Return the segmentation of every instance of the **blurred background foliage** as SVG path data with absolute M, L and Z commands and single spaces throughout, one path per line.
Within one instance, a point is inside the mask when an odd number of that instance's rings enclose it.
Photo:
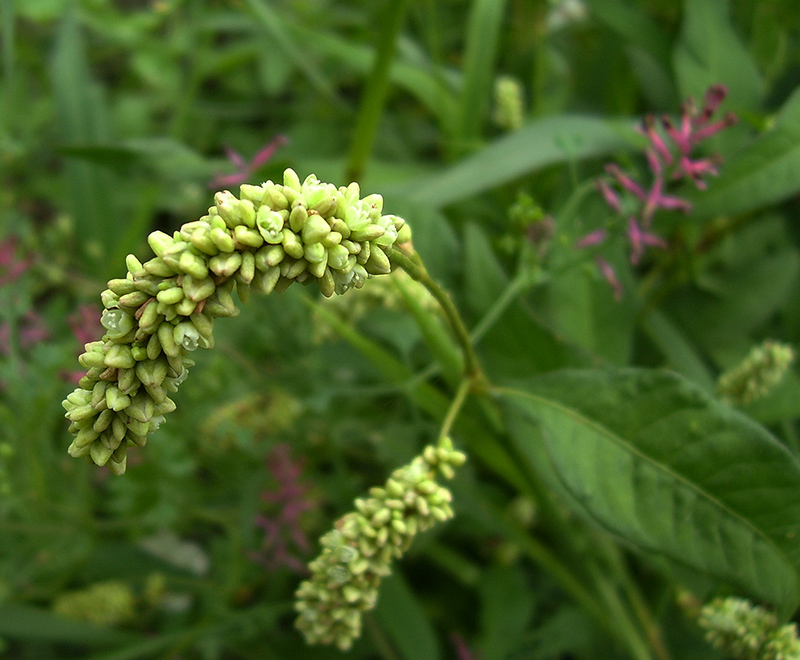
M 407 218 L 428 268 L 450 291 L 473 330 L 488 374 L 500 381 L 568 366 L 611 365 L 667 366 L 712 392 L 718 373 L 736 364 L 764 337 L 800 342 L 800 233 L 797 222 L 800 184 L 800 5 L 792 0 L 310 0 L 1 0 L 0 16 L 0 658 L 143 658 L 332 658 L 339 651 L 306 647 L 292 627 L 291 597 L 319 535 L 363 493 L 435 436 L 453 368 L 452 341 L 418 297 L 417 323 L 394 288 L 325 306 L 303 289 L 251 301 L 242 316 L 219 324 L 217 348 L 202 355 L 178 401 L 178 410 L 121 478 L 69 457 L 61 400 L 72 385 L 82 344 L 100 336 L 98 293 L 122 271 L 127 252 L 145 257 L 147 232 L 172 229 L 204 214 L 221 180 L 279 180 L 284 167 L 385 195 L 385 209 Z M 475 440 L 491 421 L 464 419 L 455 436 L 474 456 L 454 484 L 456 520 L 422 539 L 386 586 L 353 657 L 419 660 L 616 658 L 635 653 L 548 569 L 545 550 L 559 552 L 533 496 L 516 488 L 512 471 Z M 647 172 L 635 127 L 645 113 L 677 115 L 685 98 L 698 99 L 716 82 L 728 86 L 724 110 L 736 113 L 740 123 L 710 139 L 706 151 L 722 154 L 721 174 L 705 190 L 681 190 L 695 206 L 691 217 L 665 211 L 655 224 L 670 246 L 633 265 L 621 239 L 601 247 L 624 290 L 620 301 L 577 239 L 600 227 L 625 238 L 591 183 L 611 158 L 634 171 Z M 606 570 L 612 590 L 637 584 L 644 628 L 656 641 L 652 657 L 684 659 L 716 657 L 675 604 L 673 582 L 623 550 Z M 800 379 L 792 372 L 778 388 L 747 410 L 797 450 Z M 606 553 L 610 537 L 566 515 L 587 553 Z M 301 467 L 302 514 L 290 519 L 285 481 Z M 285 138 L 266 163 L 254 156 L 278 136 Z

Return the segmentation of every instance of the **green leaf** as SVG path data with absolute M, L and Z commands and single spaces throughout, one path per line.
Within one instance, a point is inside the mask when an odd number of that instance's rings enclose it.
M 518 566 L 497 566 L 490 569 L 483 575 L 479 586 L 481 597 L 481 605 L 480 618 L 482 638 L 478 655 L 483 660 L 504 660 L 518 645 L 530 623 L 539 595 L 527 583 L 526 576 Z
M 559 115 L 534 121 L 515 132 L 497 139 L 478 152 L 464 159 L 437 175 L 426 177 L 403 186 L 404 195 L 414 202 L 439 208 L 501 185 L 549 165 L 577 161 L 590 157 L 601 156 L 633 145 L 636 137 L 632 130 L 633 122 L 608 120 L 579 115 Z
M 440 656 L 437 640 L 428 616 L 424 612 L 420 604 L 404 579 L 396 573 L 382 582 L 381 593 L 375 612 L 376 618 L 399 652 L 399 657 L 408 660 L 438 660 Z
M 684 17 L 681 38 L 675 52 L 674 59 L 681 97 L 701 99 L 710 85 L 722 83 L 727 86 L 730 94 L 728 102 L 738 111 L 757 109 L 762 96 L 763 84 L 755 62 L 734 30 L 729 15 L 729 0 L 684 0 Z
M 83 646 L 98 646 L 125 643 L 137 641 L 139 637 L 108 628 L 63 618 L 45 610 L 25 605 L 13 604 L 0 605 L 0 634 L 11 638 L 79 644 Z
M 763 206 L 776 203 L 795 195 L 800 189 L 800 88 L 797 88 L 784 104 L 773 127 L 735 157 L 722 165 L 720 176 L 709 184 L 708 190 L 695 193 L 689 197 L 693 204 L 693 213 L 703 217 L 746 213 Z
M 525 456 L 533 456 L 526 444 L 541 441 L 552 470 L 577 510 L 642 550 L 730 584 L 751 597 L 772 603 L 788 616 L 800 601 L 800 465 L 797 459 L 766 430 L 747 417 L 719 403 L 675 373 L 639 369 L 614 370 L 566 370 L 527 381 L 524 390 L 503 390 L 513 438 Z
M 461 152 L 468 151 L 478 142 L 481 131 L 481 125 L 486 116 L 493 89 L 493 71 L 498 54 L 498 47 L 505 7 L 505 0 L 474 0 L 471 4 L 467 31 L 464 64 L 463 86 L 460 98 L 459 119 L 455 136 L 457 151 Z
M 643 330 L 658 348 L 666 360 L 666 366 L 696 383 L 709 393 L 713 393 L 715 389 L 715 380 L 709 369 L 683 332 L 668 316 L 660 310 L 654 308 L 647 312 L 640 321 Z

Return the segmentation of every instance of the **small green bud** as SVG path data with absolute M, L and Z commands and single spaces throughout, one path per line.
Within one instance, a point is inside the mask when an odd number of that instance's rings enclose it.
M 147 344 L 146 350 L 147 354 L 147 358 L 150 360 L 155 360 L 161 355 L 162 351 L 161 344 L 156 331 L 150 337 Z
M 105 364 L 110 367 L 119 368 L 126 368 L 135 367 L 136 361 L 132 355 L 130 346 L 125 344 L 115 344 L 110 347 L 105 359 Z
M 281 263 L 285 255 L 285 251 L 282 245 L 266 245 L 260 249 L 255 254 L 255 266 L 257 270 L 264 271 Z
M 257 230 L 247 227 L 244 225 L 239 225 L 234 230 L 234 237 L 237 243 L 241 245 L 258 249 L 264 244 L 264 239 Z
M 348 264 L 348 260 L 350 255 L 347 249 L 341 245 L 334 245 L 328 249 L 328 258 L 327 262 L 330 267 L 338 270 L 342 270 L 346 268 Z
M 267 295 L 271 293 L 275 288 L 281 274 L 281 270 L 279 266 L 274 266 L 262 271 L 256 272 L 253 281 L 253 285 L 264 294 Z
M 330 227 L 327 221 L 319 215 L 315 214 L 309 216 L 302 229 L 302 241 L 307 245 L 322 241 L 330 232 Z
M 140 329 L 148 333 L 155 332 L 157 326 L 160 321 L 160 317 L 155 299 L 151 299 L 143 309 L 140 317 L 139 318 L 139 325 Z
M 266 191 L 265 198 L 271 208 L 277 211 L 284 210 L 289 208 L 289 202 L 286 196 L 277 186 L 271 184 Z
M 361 229 L 351 231 L 350 240 L 359 242 L 368 241 L 372 241 L 384 235 L 386 231 L 384 228 L 376 224 L 371 224 Z
M 89 453 L 94 463 L 99 466 L 104 466 L 108 461 L 114 451 L 105 446 L 100 442 L 94 442 L 89 449 Z
M 283 179 L 283 185 L 288 188 L 297 192 L 301 192 L 302 188 L 299 178 L 295 171 L 291 168 L 287 168 L 284 172 Z
M 241 284 L 249 284 L 253 279 L 255 272 L 255 257 L 253 252 L 242 252 L 242 262 L 237 274 L 238 282 Z M 241 297 L 242 288 L 239 286 L 238 291 Z
M 282 244 L 286 254 L 295 259 L 299 259 L 303 257 L 304 251 L 304 247 L 298 236 L 289 229 L 284 227 L 283 234 Z
M 196 279 L 203 280 L 208 274 L 208 268 L 205 260 L 201 257 L 190 250 L 186 250 L 180 256 L 178 264 L 180 270 L 184 273 Z
M 240 184 L 240 197 L 244 200 L 248 200 L 255 204 L 260 205 L 265 195 L 266 191 L 264 186 L 257 186 L 249 184 Z
M 216 285 L 211 277 L 206 277 L 198 279 L 191 276 L 185 276 L 181 284 L 185 297 L 195 302 L 204 300 L 213 294 L 216 289 Z
M 128 254 L 126 257 L 126 266 L 129 273 L 135 277 L 140 276 L 144 271 L 142 263 L 132 254 Z
M 231 253 L 220 254 L 214 257 L 209 260 L 209 268 L 217 275 L 223 277 L 230 277 L 236 272 L 241 265 L 242 261 L 242 254 L 238 252 L 229 252 Z
M 263 206 L 258 209 L 256 217 L 256 225 L 260 234 L 267 243 L 276 244 L 282 242 L 282 232 L 284 225 L 284 219 L 278 212 L 271 210 L 268 206 Z
M 176 316 L 188 316 L 194 312 L 197 306 L 196 302 L 188 298 L 185 298 L 173 306 L 174 311 Z
M 308 217 L 308 212 L 304 205 L 297 203 L 292 208 L 289 218 L 289 223 L 293 232 L 300 233 L 304 226 Z
M 156 277 L 163 278 L 174 276 L 176 271 L 166 263 L 164 261 L 161 257 L 156 257 L 144 263 L 144 270 L 149 274 Z
M 372 274 L 387 274 L 391 272 L 391 263 L 385 252 L 381 249 L 372 249 L 370 255 L 369 259 L 364 266 L 367 271 Z
M 100 351 L 89 351 L 80 355 L 78 358 L 79 363 L 86 369 L 93 367 L 105 367 L 105 355 Z
M 212 256 L 218 254 L 220 250 L 211 238 L 209 226 L 192 232 L 188 240 L 197 250 L 207 255 Z
M 161 257 L 167 249 L 173 245 L 174 241 L 172 237 L 161 231 L 155 231 L 150 233 L 147 239 L 149 245 L 156 256 Z
M 220 252 L 229 253 L 233 253 L 235 249 L 235 243 L 229 232 L 225 229 L 214 227 L 209 231 L 209 236 L 214 245 Z
M 180 346 L 174 341 L 174 326 L 170 323 L 165 322 L 160 325 L 158 329 L 158 339 L 162 349 L 167 356 L 176 356 L 180 354 Z
M 321 263 L 319 262 L 327 263 L 327 251 L 321 243 L 314 243 L 310 244 L 307 244 L 304 249 L 304 258 L 311 263 Z
M 175 286 L 161 291 L 157 294 L 157 301 L 166 305 L 171 305 L 175 304 L 184 298 L 184 290 L 179 286 Z
M 120 297 L 133 292 L 137 290 L 134 282 L 130 279 L 113 279 L 108 281 L 107 286 L 108 288 Z

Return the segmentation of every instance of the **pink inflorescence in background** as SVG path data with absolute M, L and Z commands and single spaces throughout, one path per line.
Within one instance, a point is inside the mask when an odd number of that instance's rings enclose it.
M 660 123 L 651 115 L 647 116 L 638 130 L 649 140 L 644 152 L 650 175 L 649 186 L 643 185 L 615 163 L 606 164 L 605 169 L 610 178 L 599 179 L 596 185 L 608 207 L 617 215 L 622 215 L 633 206 L 636 210 L 627 214 L 625 235 L 630 247 L 630 262 L 638 265 L 647 247 L 667 248 L 666 239 L 650 231 L 655 213 L 660 209 L 690 212 L 691 204 L 685 199 L 664 192 L 670 182 L 690 181 L 701 191 L 707 187 L 705 177 L 717 174 L 720 158 L 715 155 L 703 158 L 694 158 L 692 152 L 699 142 L 736 123 L 736 116 L 729 112 L 716 122 L 711 120 L 728 93 L 725 85 L 713 85 L 706 93 L 702 109 L 698 109 L 693 100 L 684 103 L 679 121 L 676 125 L 667 115 L 661 116 Z M 595 260 L 601 273 L 619 299 L 622 294 L 622 288 L 612 266 L 597 254 Z M 606 239 L 608 232 L 599 228 L 580 238 L 576 243 L 577 248 L 586 248 L 598 245 Z M 633 200 L 633 204 L 623 204 L 623 196 Z
M 311 544 L 301 524 L 301 518 L 304 513 L 314 507 L 315 503 L 309 494 L 309 486 L 302 480 L 303 463 L 292 459 L 290 446 L 286 444 L 278 444 L 272 449 L 267 458 L 267 466 L 276 486 L 273 490 L 263 492 L 261 496 L 269 511 L 258 516 L 255 523 L 265 532 L 260 552 L 251 554 L 251 558 L 262 564 L 271 571 L 283 566 L 300 573 L 306 573 L 305 558 L 311 550 Z

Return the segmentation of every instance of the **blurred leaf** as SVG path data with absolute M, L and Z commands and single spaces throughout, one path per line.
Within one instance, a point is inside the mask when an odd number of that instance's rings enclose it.
M 86 54 L 86 45 L 82 30 L 73 11 L 68 11 L 60 23 L 51 66 L 52 84 L 60 118 L 62 142 L 70 144 L 102 143 L 108 141 L 108 127 L 103 90 L 91 77 Z M 69 184 L 71 212 L 74 216 L 78 234 L 82 239 L 80 244 L 95 275 L 103 277 L 108 269 L 103 259 L 116 242 L 118 217 L 116 199 L 111 193 L 113 187 L 108 173 L 89 163 L 68 162 L 66 168 Z
M 375 612 L 376 618 L 399 652 L 399 657 L 408 660 L 438 660 L 440 656 L 437 640 L 429 619 L 405 580 L 399 573 L 395 572 L 392 576 L 385 579 L 381 586 L 381 594 Z
M 587 4 L 593 14 L 624 40 L 634 72 L 648 97 L 656 107 L 668 107 L 674 100 L 677 95 L 671 73 L 671 45 L 669 37 L 659 24 L 643 9 L 621 0 L 587 0 Z
M 33 640 L 70 643 L 86 646 L 96 646 L 127 643 L 138 640 L 138 636 L 112 629 L 60 617 L 46 610 L 25 605 L 5 604 L 0 606 L 0 634 L 7 637 Z
M 714 358 L 719 366 L 729 366 L 742 358 L 752 341 L 749 336 L 790 300 L 794 282 L 800 270 L 800 253 L 789 241 L 782 218 L 772 216 L 741 229 L 715 251 L 709 273 L 694 286 L 679 289 L 664 303 L 664 308 L 694 342 Z
M 333 86 L 315 61 L 308 57 L 308 50 L 301 47 L 288 36 L 289 32 L 286 24 L 270 4 L 261 0 L 245 0 L 245 4 L 249 7 L 251 12 L 264 29 L 269 39 L 270 47 L 279 48 L 294 65 L 305 74 L 308 79 L 319 92 L 330 101 L 338 104 L 338 99 Z
M 476 153 L 462 160 L 440 173 L 403 185 L 404 193 L 414 202 L 440 208 L 459 200 L 471 197 L 552 164 L 577 161 L 591 157 L 600 156 L 632 146 L 635 139 L 632 122 L 611 120 L 575 115 L 562 115 L 535 120 L 512 134 L 500 137 Z
M 690 197 L 693 204 L 693 213 L 701 217 L 746 213 L 758 208 L 784 200 L 800 191 L 800 88 L 797 88 L 782 107 L 773 127 L 735 157 L 723 165 L 719 178 L 711 181 L 708 190 L 694 193 Z
M 762 427 L 745 416 L 718 403 L 683 378 L 673 373 L 634 369 L 612 371 L 573 370 L 557 372 L 526 381 L 523 390 L 507 390 L 500 395 L 506 405 L 514 440 L 527 456 L 526 444 L 541 438 L 553 470 L 582 513 L 645 551 L 729 582 L 756 599 L 771 602 L 787 617 L 800 602 L 800 462 Z
M 763 91 L 763 84 L 755 62 L 734 30 L 729 15 L 729 0 L 685 0 L 683 4 L 684 18 L 681 36 L 674 55 L 676 73 L 682 98 L 694 98 L 699 102 L 710 85 L 722 83 L 729 88 L 729 102 L 736 111 L 755 110 L 759 106 Z
M 456 151 L 460 153 L 471 150 L 478 143 L 482 121 L 485 120 L 493 89 L 493 71 L 498 55 L 498 47 L 505 7 L 505 0 L 472 0 L 467 28 L 463 70 L 463 83 L 459 104 L 459 119 L 456 132 L 454 136 Z
M 644 331 L 660 351 L 666 360 L 666 366 L 694 382 L 709 393 L 713 393 L 715 389 L 715 381 L 709 369 L 688 339 L 681 330 L 668 316 L 658 309 L 652 309 L 643 316 L 640 322 Z
M 80 144 L 64 145 L 58 148 L 59 153 L 111 169 L 121 174 L 129 174 L 137 169 L 143 170 L 145 174 L 163 179 L 180 180 L 203 178 L 209 177 L 216 171 L 216 167 L 193 150 L 185 145 L 170 138 L 162 137 L 153 137 L 127 140 L 113 144 Z
M 16 21 L 15 14 L 15 8 L 16 0 L 0 0 L 0 21 L 3 23 L 0 26 L 0 34 L 2 34 L 2 52 L 4 73 L 6 80 L 6 84 L 10 84 L 14 69 L 14 64 L 15 54 L 14 50 L 15 30 Z
M 516 648 L 529 625 L 539 596 L 527 583 L 525 574 L 516 566 L 496 566 L 483 575 L 479 585 L 481 600 L 480 620 L 481 636 L 480 650 L 478 654 L 481 660 L 504 660 L 512 650 Z

